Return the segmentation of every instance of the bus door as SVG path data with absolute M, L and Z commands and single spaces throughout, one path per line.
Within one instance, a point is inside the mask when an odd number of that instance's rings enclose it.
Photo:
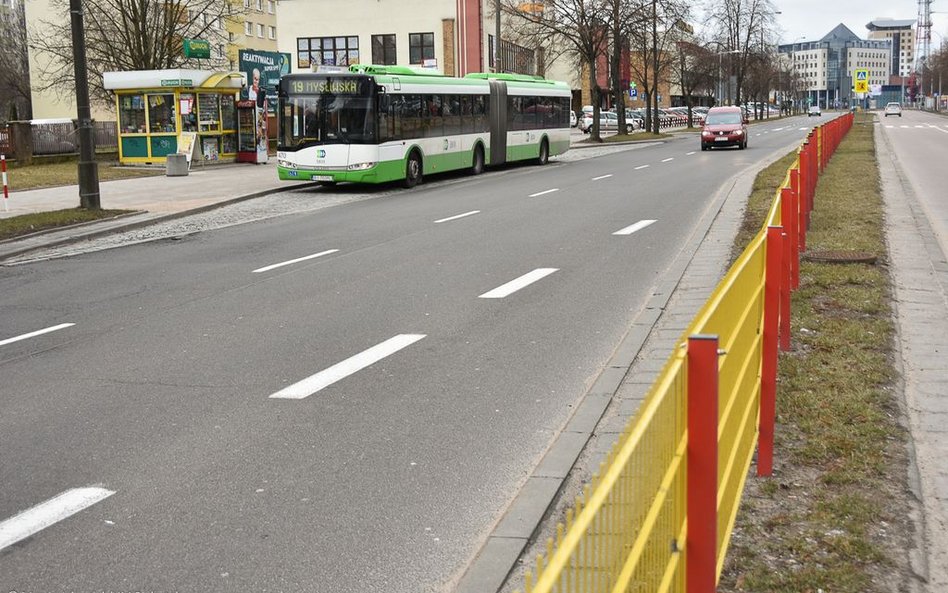
M 505 81 L 489 80 L 490 90 L 489 118 L 490 142 L 490 165 L 500 165 L 506 163 L 507 137 L 507 91 Z

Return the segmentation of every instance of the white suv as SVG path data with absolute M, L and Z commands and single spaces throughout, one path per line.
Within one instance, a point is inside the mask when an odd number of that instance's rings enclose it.
M 808 117 L 813 116 L 821 116 L 821 107 L 818 105 L 814 105 L 809 107 L 808 113 Z
M 902 109 L 900 103 L 896 102 L 889 102 L 886 106 L 884 112 L 885 116 L 894 115 L 902 116 Z

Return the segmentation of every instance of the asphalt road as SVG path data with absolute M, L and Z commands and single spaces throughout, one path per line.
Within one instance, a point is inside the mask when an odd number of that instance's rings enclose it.
M 0 591 L 180 590 L 417 592 L 450 589 L 585 392 L 708 207 L 712 195 L 731 177 L 798 143 L 815 118 L 752 125 L 749 149 L 701 152 L 694 135 L 653 147 L 578 162 L 511 168 L 498 173 L 196 235 L 0 269 L 0 373 L 0 536 Z M 4 547 L 4 538 L 30 521 L 49 526 Z M 18 336 L 68 323 L 74 325 L 12 342 Z M 71 504 L 52 498 L 79 487 Z M 533 272 L 532 283 L 507 285 Z

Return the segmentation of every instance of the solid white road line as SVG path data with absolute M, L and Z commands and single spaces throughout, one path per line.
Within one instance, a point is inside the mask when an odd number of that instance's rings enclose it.
M 635 232 L 642 229 L 647 227 L 656 222 L 656 220 L 643 220 L 622 229 L 611 234 L 614 235 L 630 235 Z
M 441 223 L 455 220 L 477 214 L 482 212 L 478 210 L 474 210 L 469 212 L 433 221 L 436 223 Z
M 56 331 L 76 325 L 73 323 L 64 323 L 58 325 L 10 338 L 0 341 L 0 346 L 12 343 L 44 334 Z
M 252 273 L 260 273 L 304 261 L 316 258 L 338 252 L 338 249 L 331 249 L 322 252 L 294 259 L 264 267 L 253 270 Z
M 48 500 L 22 512 L 0 523 L 0 551 L 5 548 L 46 528 L 114 494 L 114 492 L 100 487 L 87 487 L 68 490 Z
M 672 158 L 668 158 L 664 159 L 661 161 L 662 163 L 669 162 L 674 160 L 673 156 Z
M 686 153 L 686 156 L 688 156 L 696 154 L 697 151 L 693 151 Z
M 348 376 L 353 374 L 398 351 L 426 337 L 424 334 L 400 334 L 362 352 L 281 390 L 269 396 L 270 398 L 287 399 L 303 399 Z
M 557 188 L 552 188 L 554 189 L 547 190 L 529 195 L 528 197 L 536 197 L 555 192 L 560 190 Z
M 503 298 L 555 272 L 559 270 L 555 268 L 539 268 L 488 292 L 481 295 L 479 298 L 496 299 Z
M 642 166 L 635 167 L 634 170 L 640 170 L 646 168 L 647 168 L 651 165 L 640 165 Z
M 593 181 L 601 180 L 604 179 L 609 178 L 613 176 L 612 174 L 607 174 L 592 178 Z

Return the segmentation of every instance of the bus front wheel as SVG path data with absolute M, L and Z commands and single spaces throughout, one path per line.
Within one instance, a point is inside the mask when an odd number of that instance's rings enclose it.
M 544 165 L 548 163 L 549 159 L 549 148 L 547 140 L 544 138 L 541 142 L 539 153 L 539 155 L 536 161 L 538 165 Z
M 407 188 L 411 188 L 421 183 L 423 175 L 422 162 L 421 158 L 417 151 L 412 151 L 408 158 L 406 166 L 406 174 L 404 182 L 404 186 Z
M 484 170 L 485 159 L 483 147 L 481 145 L 477 145 L 474 151 L 471 172 L 474 175 L 480 175 Z

